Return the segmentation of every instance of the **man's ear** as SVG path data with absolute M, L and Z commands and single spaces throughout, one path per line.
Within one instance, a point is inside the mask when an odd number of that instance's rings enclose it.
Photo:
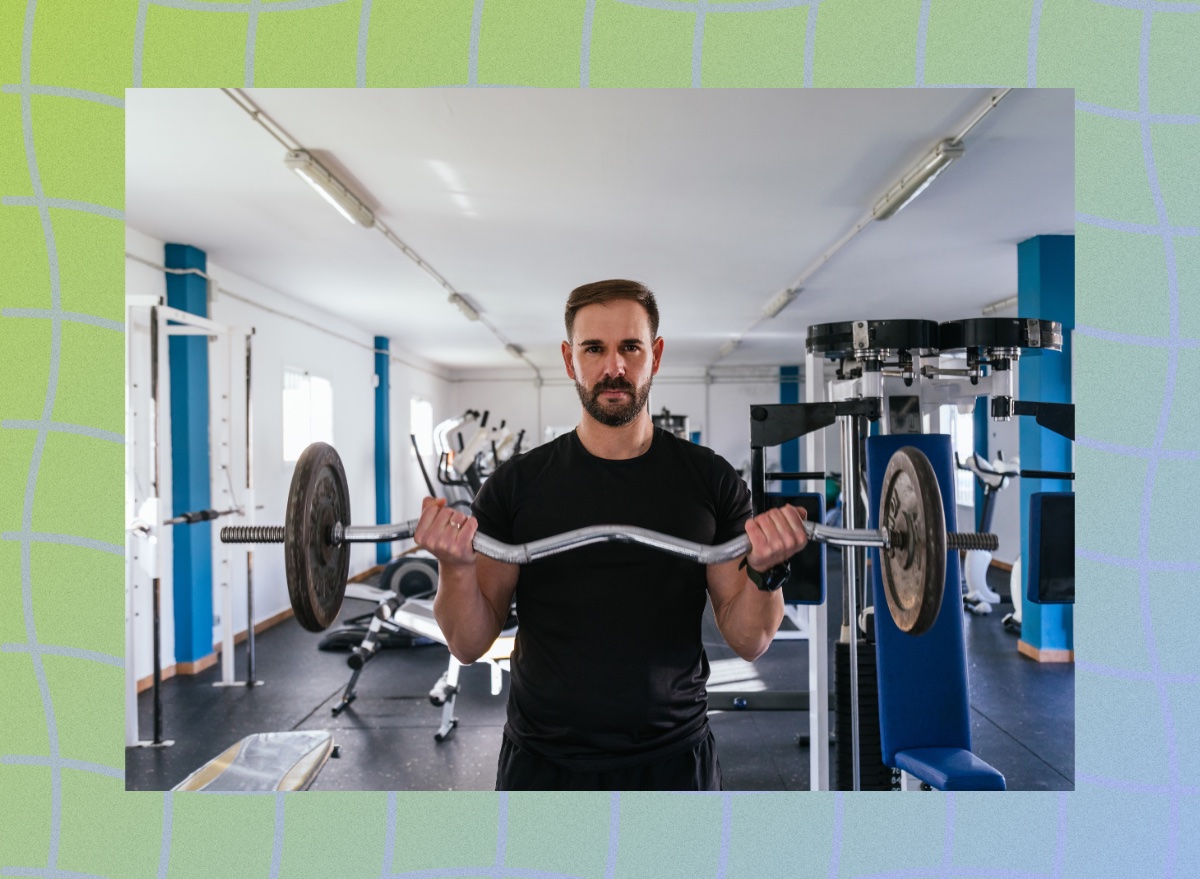
M 568 377 L 574 381 L 576 377 L 573 365 L 571 353 L 571 344 L 565 341 L 561 343 L 561 352 Z
M 652 375 L 656 375 L 659 370 L 662 355 L 664 347 L 664 341 L 662 337 L 657 337 L 652 345 L 652 353 L 653 357 L 652 366 Z

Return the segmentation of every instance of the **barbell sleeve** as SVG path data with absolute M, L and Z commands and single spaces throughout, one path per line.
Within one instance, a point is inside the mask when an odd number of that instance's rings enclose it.
M 220 540 L 224 543 L 285 543 L 285 528 L 281 526 L 264 526 L 224 526 L 220 532 Z
M 993 552 L 998 549 L 998 536 L 991 533 L 961 532 L 947 532 L 947 550 L 978 551 L 984 551 Z

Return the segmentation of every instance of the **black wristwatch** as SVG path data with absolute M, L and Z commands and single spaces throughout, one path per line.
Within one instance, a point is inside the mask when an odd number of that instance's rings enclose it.
M 773 592 L 781 588 L 788 578 L 790 571 L 787 563 L 781 563 L 774 566 L 765 572 L 760 572 L 748 564 L 748 557 L 744 558 L 738 569 L 745 568 L 748 577 L 760 590 Z

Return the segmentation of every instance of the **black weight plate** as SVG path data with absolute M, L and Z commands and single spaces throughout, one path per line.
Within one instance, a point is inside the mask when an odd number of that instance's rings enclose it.
M 870 347 L 874 349 L 899 350 L 937 350 L 939 346 L 938 325 L 935 321 L 911 319 L 866 320 Z M 808 352 L 836 356 L 852 357 L 854 352 L 853 335 L 854 320 L 809 326 L 807 331 L 806 346 Z
M 997 348 L 1062 350 L 1062 324 L 1054 321 L 1038 320 L 1031 327 L 1029 319 L 1016 317 L 1012 318 L 981 317 L 944 322 L 939 327 L 939 340 L 942 351 L 960 350 L 970 348 Z M 1031 344 L 1036 340 L 1038 344 Z
M 340 459 L 333 447 L 324 443 L 314 443 L 306 448 L 297 462 L 290 487 L 285 518 L 285 566 L 289 597 L 297 619 L 304 628 L 314 632 L 326 630 L 338 616 L 344 598 L 349 566 L 349 548 L 347 544 L 334 545 L 332 538 L 333 525 L 340 523 L 344 528 L 351 523 L 347 481 Z
M 945 585 L 945 569 L 947 558 L 945 521 L 940 490 L 931 464 L 926 456 L 915 447 L 907 446 L 898 450 L 889 461 L 884 476 L 879 515 L 880 526 L 888 531 L 892 546 L 880 552 L 881 570 L 886 600 L 897 627 L 911 635 L 920 635 L 932 627 L 940 611 Z

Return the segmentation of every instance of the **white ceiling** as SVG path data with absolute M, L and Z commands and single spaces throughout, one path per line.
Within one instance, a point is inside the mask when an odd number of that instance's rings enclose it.
M 935 143 L 956 131 L 989 94 L 988 90 L 253 90 L 246 94 L 302 145 L 319 155 L 376 210 L 382 220 L 461 291 L 541 368 L 558 371 L 564 298 L 579 283 L 626 276 L 646 282 L 658 294 L 669 365 L 709 365 L 725 341 L 752 323 L 766 302 L 855 224 L 890 185 Z M 378 233 L 349 225 L 283 165 L 284 148 L 220 90 L 130 90 L 126 97 L 126 220 L 133 228 L 159 239 L 194 244 L 218 265 L 330 312 L 449 369 L 515 366 L 485 326 L 467 321 L 446 299 L 446 292 Z M 982 306 L 1016 294 L 1016 243 L 1033 235 L 1073 232 L 1074 98 L 1070 90 L 1015 90 L 966 138 L 966 154 L 913 203 L 890 220 L 873 223 L 815 274 L 797 299 L 778 318 L 762 323 L 723 364 L 774 364 L 800 361 L 807 325 L 838 320 L 912 317 L 942 320 L 978 315 Z

